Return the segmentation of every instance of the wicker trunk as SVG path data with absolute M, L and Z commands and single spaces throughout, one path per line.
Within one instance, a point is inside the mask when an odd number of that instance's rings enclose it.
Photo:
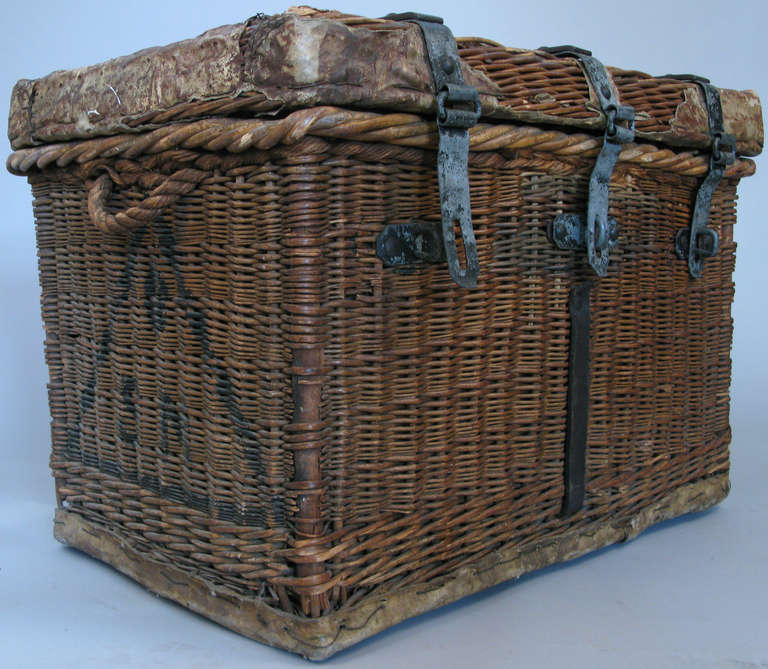
M 590 177 L 611 133 L 586 61 L 578 52 L 517 51 L 480 39 L 457 40 L 464 83 L 477 90 L 483 117 L 468 132 L 470 151 L 466 165 L 478 270 L 476 287 L 458 286 L 441 256 L 401 262 L 381 256 L 387 230 L 438 230 L 445 214 L 436 164 L 440 136 L 428 47 L 413 17 L 376 20 L 299 8 L 107 63 L 16 84 L 10 118 L 10 171 L 28 176 L 34 195 L 52 421 L 52 466 L 58 497 L 55 537 L 107 562 L 153 590 L 248 636 L 319 660 L 404 619 L 523 573 L 633 537 L 652 523 L 716 504 L 728 494 L 729 396 L 736 184 L 751 173 L 763 139 L 760 105 L 752 92 L 718 91 L 724 127 L 737 158 L 723 168 L 705 219 L 711 246 L 695 252 L 703 267 L 698 277 L 675 243 L 690 227 L 718 153 L 705 84 L 608 68 L 614 94 L 635 112 L 635 139 L 621 145 L 609 182 L 612 231 L 608 269 L 596 274 L 584 248 L 562 248 L 552 222 L 592 209 Z M 472 248 L 465 235 L 463 255 L 468 273 Z

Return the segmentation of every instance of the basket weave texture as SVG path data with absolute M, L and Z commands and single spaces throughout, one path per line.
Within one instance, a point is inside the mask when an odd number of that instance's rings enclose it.
M 675 234 L 689 225 L 696 190 L 709 165 L 706 153 L 642 143 L 625 146 L 611 182 L 611 214 L 621 224 L 607 277 L 596 281 L 592 293 L 591 380 L 585 505 L 569 518 L 561 517 L 570 335 L 569 291 L 592 276 L 583 253 L 559 250 L 548 238 L 547 227 L 558 213 L 585 211 L 589 177 L 602 137 L 507 122 L 483 122 L 471 131 L 469 170 L 473 218 L 481 270 L 477 290 L 459 290 L 442 264 L 386 269 L 375 254 L 376 237 L 387 222 L 440 221 L 433 123 L 423 115 L 362 112 L 319 105 L 270 120 L 217 116 L 130 134 L 22 149 L 9 158 L 9 170 L 28 175 L 34 195 L 53 434 L 52 465 L 60 507 L 110 538 L 90 551 L 118 565 L 117 547 L 229 597 L 257 601 L 301 630 L 300 621 L 347 613 L 383 594 L 442 587 L 448 577 L 518 550 L 522 555 L 576 534 L 585 538 L 645 511 L 646 523 L 714 503 L 723 497 L 728 468 L 733 231 L 737 180 L 755 171 L 751 160 L 737 159 L 715 194 L 709 224 L 720 237 L 720 249 L 696 281 L 674 253 Z M 526 63 L 516 51 L 468 39 L 461 56 L 485 67 L 510 100 L 518 95 Z M 621 93 L 639 109 L 667 104 L 630 86 Z M 584 101 L 566 85 L 555 97 L 583 108 Z M 324 641 L 322 652 L 307 644 L 297 651 L 319 658 L 338 648 Z M 570 554 L 621 538 L 613 533 Z M 291 643 L 252 633 L 286 648 Z M 532 558 L 520 571 L 545 564 Z

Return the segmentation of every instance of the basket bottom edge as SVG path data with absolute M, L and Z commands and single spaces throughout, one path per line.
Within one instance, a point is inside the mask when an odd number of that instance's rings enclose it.
M 131 546 L 128 540 L 72 511 L 57 508 L 54 524 L 54 538 L 108 564 L 158 595 L 176 602 L 232 630 L 263 643 L 315 660 L 325 659 L 406 619 L 440 607 L 500 583 L 553 564 L 570 560 L 615 543 L 632 539 L 653 524 L 714 506 L 727 496 L 730 486 L 728 474 L 722 473 L 679 487 L 656 502 L 620 519 L 593 523 L 546 540 L 527 545 L 502 548 L 472 565 L 455 570 L 435 583 L 415 584 L 404 589 L 372 594 L 355 605 L 318 618 L 302 618 L 276 609 L 258 599 L 220 588 L 176 566 L 151 559 Z

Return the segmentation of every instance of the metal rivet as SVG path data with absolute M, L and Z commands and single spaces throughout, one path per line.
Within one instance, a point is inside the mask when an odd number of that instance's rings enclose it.
M 446 74 L 450 74 L 454 72 L 455 68 L 455 63 L 453 59 L 449 56 L 444 56 L 441 61 L 441 66 Z

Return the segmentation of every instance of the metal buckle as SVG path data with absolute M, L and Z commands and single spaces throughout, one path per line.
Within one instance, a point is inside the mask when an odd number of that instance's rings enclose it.
M 437 120 L 439 139 L 437 167 L 441 206 L 443 244 L 450 274 L 457 284 L 466 288 L 476 288 L 479 269 L 476 241 L 472 224 L 468 172 L 469 142 L 469 129 L 477 123 L 482 112 L 477 89 L 464 83 L 456 42 L 450 29 L 444 25 L 441 18 L 410 12 L 402 14 L 391 14 L 383 18 L 393 20 L 415 22 L 421 29 L 436 90 Z M 463 269 L 459 260 L 454 228 L 457 221 L 461 231 L 466 263 Z
M 557 56 L 572 56 L 580 61 L 587 77 L 596 93 L 606 122 L 603 145 L 592 172 L 589 185 L 588 207 L 586 217 L 573 214 L 559 214 L 550 227 L 552 240 L 559 248 L 568 249 L 573 248 L 575 238 L 582 239 L 587 252 L 588 262 L 598 276 L 606 276 L 609 259 L 609 251 L 617 245 L 617 223 L 607 216 L 610 198 L 610 180 L 623 144 L 633 142 L 635 133 L 635 110 L 630 106 L 619 104 L 607 71 L 601 62 L 592 56 L 591 52 L 568 45 L 557 47 L 543 47 L 539 49 Z M 582 227 L 582 232 L 577 235 L 573 232 L 575 227 Z
M 719 248 L 719 238 L 716 231 L 707 227 L 710 214 L 713 195 L 723 176 L 727 167 L 736 160 L 736 144 L 734 136 L 724 133 L 723 116 L 719 90 L 703 77 L 686 75 L 667 75 L 663 77 L 696 83 L 702 89 L 707 109 L 710 134 L 712 141 L 709 172 L 699 187 L 689 228 L 680 229 L 676 234 L 675 243 L 676 254 L 681 259 L 687 259 L 690 276 L 694 278 L 700 277 L 703 271 L 703 263 L 704 259 L 714 256 Z
M 438 125 L 450 128 L 459 128 L 468 129 L 477 124 L 481 114 L 481 106 L 477 89 L 471 86 L 452 84 L 446 84 L 444 89 L 437 95 L 437 104 L 438 112 L 437 117 Z M 452 105 L 462 105 L 456 107 Z

